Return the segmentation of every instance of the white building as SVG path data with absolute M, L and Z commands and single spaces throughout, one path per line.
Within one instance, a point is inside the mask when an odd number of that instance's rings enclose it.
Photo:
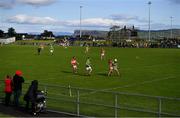
M 12 37 L 10 38 L 0 38 L 0 43 L 3 44 L 7 44 L 12 43 L 16 41 L 15 38 L 16 37 Z

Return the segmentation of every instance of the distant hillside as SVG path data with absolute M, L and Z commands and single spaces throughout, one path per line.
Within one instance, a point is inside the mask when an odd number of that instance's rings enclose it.
M 107 37 L 107 35 L 108 31 L 92 30 L 82 30 L 82 35 L 90 35 L 96 37 Z M 73 35 L 76 36 L 78 36 L 80 34 L 80 30 L 75 30 Z
M 70 32 L 54 32 L 52 33 L 56 36 L 62 36 L 66 35 L 70 36 L 74 34 Z
M 60 36 L 69 35 L 67 36 L 73 35 L 73 33 L 67 32 L 54 32 L 52 33 L 56 36 Z M 29 32 L 28 34 L 36 35 L 40 35 L 42 33 L 38 32 Z
M 169 29 L 167 30 L 151 30 L 151 38 L 157 39 L 158 38 L 166 37 L 169 38 L 170 36 L 171 30 Z M 97 37 L 107 37 L 108 31 L 91 30 L 90 30 L 82 30 L 82 35 L 89 35 Z M 138 36 L 139 38 L 148 39 L 148 31 L 146 30 L 138 30 Z M 178 38 L 176 37 L 180 37 L 180 29 L 174 29 L 172 30 L 173 36 L 173 37 Z M 77 36 L 81 33 L 78 32 L 80 32 L 79 30 L 75 30 L 73 35 L 76 36 Z
M 169 38 L 171 34 L 171 29 L 167 29 L 169 30 L 151 30 L 151 37 L 154 38 L 160 38 L 165 37 Z M 147 39 L 148 37 L 148 33 L 150 33 L 146 30 L 139 30 L 138 33 L 138 37 Z M 172 32 L 173 37 L 178 38 L 176 37 L 180 37 L 180 29 L 173 29 Z
M 40 35 L 42 33 L 38 32 L 28 32 L 28 34 L 35 35 Z
M 171 29 L 167 29 L 169 30 L 151 30 L 151 38 L 155 38 L 154 39 L 166 37 L 169 38 L 171 33 Z M 82 35 L 90 35 L 96 37 L 102 37 L 106 38 L 108 33 L 108 31 L 92 30 L 82 30 Z M 68 32 L 54 32 L 52 33 L 56 36 L 62 36 L 66 35 L 70 36 L 72 35 L 77 36 L 81 33 L 78 32 L 80 32 L 79 30 L 75 30 L 74 33 Z M 138 36 L 139 38 L 148 39 L 148 31 L 146 30 L 138 30 Z M 172 32 L 173 33 L 173 37 L 178 38 L 176 37 L 180 37 L 180 29 L 173 29 Z M 28 34 L 38 35 L 41 33 L 37 32 L 29 32 Z

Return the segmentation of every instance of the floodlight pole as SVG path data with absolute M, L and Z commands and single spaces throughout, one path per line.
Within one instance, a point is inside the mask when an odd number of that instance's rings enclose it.
M 149 8 L 149 29 L 148 27 L 149 37 L 148 35 L 149 42 L 151 39 L 151 35 L 150 24 L 151 16 L 150 18 L 151 8 L 151 3 L 152 5 L 151 1 L 148 2 Z
M 0 14 L 1 15 L 0 20 L 0 27 L 2 31 L 3 29 L 3 14 Z M 1 11 L 1 13 L 2 13 L 2 12 Z
M 1 22 L 2 18 L 2 15 L 0 14 L 1 15 L 0 20 L 0 27 L 2 30 L 1 26 L 2 28 L 2 20 Z
M 171 35 L 170 33 L 171 40 L 173 38 L 172 31 L 172 21 L 173 17 L 172 16 L 170 17 L 171 21 Z
M 82 24 L 82 7 L 84 6 L 80 6 L 80 39 L 82 36 L 81 26 Z

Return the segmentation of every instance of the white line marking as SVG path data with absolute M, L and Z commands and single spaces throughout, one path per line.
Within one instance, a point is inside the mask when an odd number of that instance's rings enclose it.
M 122 88 L 126 88 L 136 86 L 147 84 L 155 82 L 169 79 L 173 78 L 175 77 L 165 77 L 167 78 L 158 79 L 147 81 L 145 81 L 140 83 L 130 84 L 126 85 L 113 88 L 111 88 L 103 89 L 91 92 L 86 94 L 82 94 L 81 97 L 83 96 L 83 97 L 87 95 L 96 93 L 100 91 L 106 91 L 118 89 Z

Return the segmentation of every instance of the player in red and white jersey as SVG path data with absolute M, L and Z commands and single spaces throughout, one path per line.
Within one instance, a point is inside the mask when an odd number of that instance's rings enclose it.
M 109 59 L 108 64 L 109 65 L 109 69 L 108 76 L 110 76 L 112 74 L 113 70 L 113 63 L 112 59 Z
M 79 64 L 76 59 L 75 56 L 71 59 L 72 70 L 73 68 L 73 73 L 77 73 L 77 65 Z

